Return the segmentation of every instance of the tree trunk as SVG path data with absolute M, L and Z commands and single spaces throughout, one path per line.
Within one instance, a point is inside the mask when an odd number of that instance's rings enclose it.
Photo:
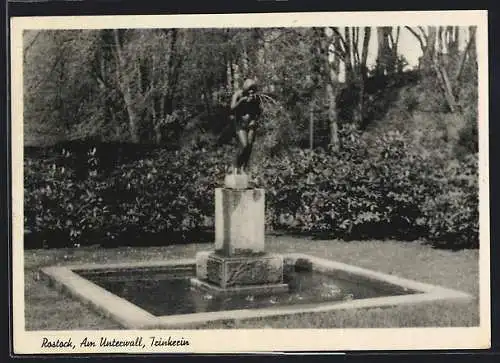
M 126 64 L 123 53 L 119 30 L 115 28 L 114 33 L 114 44 L 117 61 L 116 68 L 118 83 L 123 96 L 128 115 L 128 122 L 130 138 L 133 143 L 139 143 L 140 141 L 138 126 L 139 118 L 139 113 L 136 109 L 136 104 L 137 100 L 134 100 L 131 89 L 130 76 L 126 69 Z
M 469 33 L 470 41 L 469 39 L 470 45 L 471 58 L 474 63 L 476 68 L 477 68 L 477 57 L 476 38 L 476 26 L 469 26 Z
M 160 145 L 162 141 L 162 121 L 159 117 L 157 111 L 156 112 L 155 102 L 152 101 L 151 110 L 153 128 L 155 144 Z
M 363 44 L 361 62 L 361 70 L 364 76 L 365 75 L 367 74 L 367 66 L 366 68 L 368 53 L 368 49 L 371 36 L 371 28 L 369 27 L 365 27 L 364 34 Z
M 339 148 L 338 132 L 336 106 L 336 94 L 338 81 L 336 72 L 338 72 L 338 59 L 334 60 L 333 65 L 330 61 L 329 56 L 330 41 L 326 36 L 326 30 L 323 28 L 314 28 L 314 41 L 313 52 L 315 56 L 314 65 L 315 80 L 318 88 L 322 89 L 322 96 L 327 108 L 327 114 L 329 133 L 329 138 L 328 142 L 331 149 L 335 151 Z M 311 111 L 310 127 L 313 127 L 312 110 Z M 312 146 L 312 138 L 309 145 Z M 312 136 L 312 128 L 310 132 Z M 332 64 L 334 67 L 332 70 Z
M 134 143 L 138 143 L 140 142 L 138 122 L 139 122 L 139 115 L 135 108 L 133 100 L 130 93 L 130 89 L 126 89 L 123 93 L 125 103 L 127 111 L 129 118 L 129 130 L 131 141 Z
M 361 62 L 359 67 L 360 71 L 360 76 L 359 99 L 359 105 L 360 121 L 363 128 L 365 124 L 365 86 L 367 81 L 368 75 L 367 63 L 368 51 L 369 44 L 371 36 L 371 27 L 365 27 L 364 32 L 364 36 L 362 48 L 362 53 Z
M 473 50 L 474 48 L 475 50 L 475 38 L 471 32 L 470 36 L 466 46 L 463 52 L 460 57 L 459 63 L 457 68 L 457 72 L 455 76 L 455 84 L 459 85 L 458 84 L 462 75 L 465 65 L 467 59 L 470 59 L 473 63 L 475 67 L 476 65 L 476 61 L 475 54 Z
M 392 59 L 396 73 L 402 73 L 404 65 L 400 62 L 399 63 L 398 54 L 398 50 L 399 40 L 401 28 L 399 26 L 397 27 L 396 28 L 396 37 L 393 42 L 392 45 Z M 392 29 L 391 31 L 391 40 L 392 38 Z
M 309 146 L 312 151 L 314 147 L 314 116 L 313 105 L 312 102 L 310 106 L 309 123 Z
M 229 58 L 226 62 L 226 77 L 227 81 L 226 85 L 228 92 L 232 93 L 233 89 L 233 75 L 231 61 Z
M 246 44 L 243 44 L 242 50 L 241 65 L 242 73 L 244 77 L 248 77 L 249 75 L 249 65 L 250 61 L 247 46 Z
M 94 75 L 100 90 L 100 95 L 102 116 L 106 127 L 117 135 L 120 133 L 116 132 L 119 128 L 116 122 L 114 107 L 116 99 L 109 94 L 112 93 L 114 85 L 112 83 L 110 79 L 112 76 L 110 69 L 110 65 L 113 54 L 110 47 L 113 47 L 113 43 L 112 36 L 109 30 L 101 30 L 98 37 L 96 51 L 94 55 L 95 59 L 94 60 L 95 64 Z
M 354 74 L 351 51 L 351 40 L 350 29 L 349 27 L 345 27 L 345 47 L 346 45 L 345 53 L 345 57 L 344 62 L 345 66 L 346 80 L 347 84 L 352 82 L 354 78 Z
M 448 75 L 447 67 L 450 63 L 451 58 L 452 54 L 448 54 L 449 57 L 448 60 L 444 60 L 445 53 L 443 37 L 445 33 L 445 28 L 440 26 L 437 30 L 437 35 L 438 47 L 435 54 L 432 57 L 434 68 L 442 87 L 446 101 L 451 112 L 453 113 L 457 111 L 457 104 L 453 84 L 452 84 Z M 428 47 L 432 45 L 430 38 Z M 433 34 L 429 31 L 429 37 Z M 449 48 L 448 43 L 445 45 Z
M 383 27 L 377 27 L 377 43 L 378 47 L 377 51 L 376 68 L 376 72 L 378 75 L 382 75 L 385 73 L 386 67 L 385 51 L 386 47 L 386 41 L 385 32 Z
M 334 88 L 330 82 L 328 82 L 326 88 L 327 92 L 328 104 L 328 116 L 330 128 L 330 137 L 329 144 L 332 151 L 338 151 L 339 147 L 339 142 L 338 129 L 337 118 L 335 97 Z
M 449 109 L 453 113 L 457 111 L 457 105 L 455 97 L 453 92 L 453 88 L 451 83 L 447 74 L 446 68 L 442 65 L 438 64 L 436 60 L 435 66 L 434 66 L 437 74 L 441 82 L 442 87 L 444 92 L 445 98 L 448 104 Z
M 427 42 L 424 49 L 422 60 L 422 70 L 424 74 L 428 74 L 432 72 L 436 49 L 435 51 L 436 44 L 437 30 L 435 26 L 428 26 Z

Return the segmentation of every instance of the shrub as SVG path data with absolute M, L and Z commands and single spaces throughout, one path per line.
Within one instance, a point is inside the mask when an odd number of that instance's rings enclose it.
M 352 129 L 344 129 L 340 131 L 342 143 L 339 151 L 291 149 L 278 157 L 265 157 L 262 162 L 254 166 L 257 184 L 266 189 L 266 221 L 268 228 L 302 232 L 343 239 L 375 238 L 426 239 L 435 246 L 449 248 L 478 247 L 478 209 L 477 154 L 451 161 L 448 155 L 437 152 L 426 152 L 413 144 L 411 139 L 399 132 L 386 132 L 372 139 Z M 106 246 L 121 244 L 152 244 L 154 240 L 163 244 L 190 241 L 205 230 L 214 230 L 214 190 L 223 180 L 225 167 L 231 160 L 234 150 L 228 147 L 209 150 L 193 145 L 176 151 L 157 149 L 132 160 L 125 160 L 114 167 L 105 170 L 99 151 L 90 146 L 83 161 L 67 151 L 38 158 L 27 157 L 25 161 L 25 226 L 27 231 L 26 247 L 83 245 L 96 243 Z
M 462 161 L 455 161 L 446 165 L 442 168 L 434 170 L 432 177 L 440 186 L 440 193 L 433 198 L 428 195 L 422 207 L 422 220 L 418 221 L 427 225 L 428 233 L 427 238 L 432 241 L 433 246 L 456 249 L 463 248 L 479 248 L 479 201 L 477 156 L 470 155 Z
M 100 194 L 107 186 L 106 182 L 99 177 L 96 170 L 91 168 L 87 179 L 82 182 L 75 178 L 76 170 L 68 167 L 65 159 L 71 158 L 71 154 L 64 150 L 61 158 L 42 159 L 35 161 L 30 159 L 26 160 L 24 199 L 25 211 L 24 215 L 25 227 L 29 232 L 43 235 L 38 244 L 54 243 L 60 245 L 72 245 L 77 244 L 89 234 L 95 237 L 96 232 L 105 229 L 105 222 L 109 214 L 109 209 Z M 90 156 L 89 163 L 93 166 L 94 159 Z
M 441 154 L 425 153 L 414 147 L 401 133 L 393 132 L 370 143 L 360 138 L 355 138 L 357 153 L 353 153 L 345 144 L 339 154 L 329 154 L 297 150 L 291 156 L 269 161 L 261 167 L 261 181 L 268 192 L 268 204 L 273 213 L 272 223 L 275 228 L 290 228 L 302 231 L 350 239 L 355 238 L 396 238 L 409 240 L 427 237 L 435 246 L 450 247 L 477 247 L 478 207 L 476 156 L 472 156 L 465 162 L 456 161 L 450 164 Z M 463 210 L 459 204 L 467 200 L 468 206 Z
M 28 157 L 25 162 L 25 229 L 29 232 L 28 243 L 35 247 L 61 245 L 94 244 L 98 243 L 109 245 L 133 243 L 138 244 L 147 244 L 150 237 L 161 233 L 165 234 L 163 243 L 173 243 L 214 224 L 207 223 L 213 213 L 213 195 L 216 181 L 223 179 L 224 170 L 223 165 L 224 157 L 222 149 L 208 154 L 203 149 L 186 149 L 181 151 L 157 150 L 144 158 L 125 162 L 104 173 L 94 148 L 90 148 L 86 165 L 76 164 L 72 168 L 64 167 L 73 156 L 69 153 L 59 157 L 33 159 Z M 75 177 L 77 168 L 85 173 L 85 178 Z M 170 237 L 172 241 L 164 240 Z

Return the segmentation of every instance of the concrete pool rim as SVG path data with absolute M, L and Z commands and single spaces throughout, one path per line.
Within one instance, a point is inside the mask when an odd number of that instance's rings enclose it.
M 99 313 L 114 320 L 127 329 L 142 329 L 181 328 L 186 325 L 201 324 L 213 321 L 242 320 L 256 318 L 323 312 L 336 310 L 387 307 L 445 300 L 466 301 L 472 300 L 473 296 L 464 292 L 439 286 L 403 278 L 397 276 L 300 253 L 282 253 L 283 258 L 293 261 L 300 259 L 305 259 L 311 262 L 313 271 L 329 273 L 333 272 L 359 279 L 390 285 L 407 290 L 416 291 L 411 294 L 360 299 L 338 302 L 327 302 L 279 306 L 256 309 L 243 309 L 175 315 L 156 316 L 125 299 L 114 294 L 81 276 L 76 271 L 93 271 L 98 272 L 137 269 L 152 270 L 159 268 L 188 268 L 196 264 L 196 259 L 186 259 L 140 262 L 130 262 L 107 264 L 87 264 L 45 267 L 41 269 L 42 276 L 58 289 L 67 293 L 74 298 L 90 306 Z

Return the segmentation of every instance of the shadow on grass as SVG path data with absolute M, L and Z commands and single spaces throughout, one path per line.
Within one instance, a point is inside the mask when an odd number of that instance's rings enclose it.
M 213 243 L 215 240 L 215 232 L 212 230 L 200 230 L 184 232 L 143 233 L 142 233 L 131 230 L 122 233 L 112 238 L 103 235 L 103 233 L 95 232 L 90 232 L 83 238 L 79 240 L 78 244 L 72 242 L 70 236 L 66 233 L 62 231 L 48 231 L 37 233 L 25 233 L 24 238 L 24 248 L 27 250 L 31 249 L 52 248 L 62 248 L 86 246 L 98 246 L 102 248 L 135 247 L 148 247 L 191 244 L 196 243 Z

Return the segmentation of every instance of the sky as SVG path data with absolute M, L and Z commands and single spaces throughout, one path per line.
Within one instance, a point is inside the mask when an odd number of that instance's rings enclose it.
M 419 57 L 423 54 L 417 39 L 409 30 L 404 27 L 401 27 L 398 45 L 398 53 L 404 56 L 408 63 L 408 68 L 413 68 L 417 66 Z M 374 66 L 376 60 L 378 47 L 377 40 L 377 32 L 376 28 L 372 28 L 368 54 L 367 65 L 370 69 Z M 461 40 L 460 49 L 464 49 L 467 39 L 468 31 L 466 27 L 460 27 L 460 38 Z M 342 82 L 345 77 L 342 62 L 339 76 L 339 80 Z M 359 43 L 361 48 L 364 36 L 363 32 L 361 30 Z M 395 37 L 395 29 L 393 33 Z

